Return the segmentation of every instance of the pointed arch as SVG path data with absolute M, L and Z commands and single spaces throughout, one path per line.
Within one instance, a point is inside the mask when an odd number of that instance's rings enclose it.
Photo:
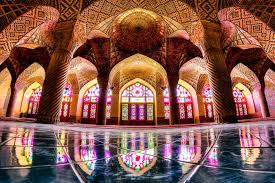
M 167 75 L 166 71 L 163 66 L 156 61 L 144 55 L 140 54 L 135 54 L 121 61 L 112 68 L 109 78 L 110 78 L 110 83 L 113 83 L 113 80 L 117 77 L 115 77 L 118 73 L 122 73 L 122 71 L 129 72 L 139 70 L 139 73 L 145 73 L 147 74 L 148 72 L 152 73 L 153 71 L 159 73 L 163 78 L 167 79 Z M 138 76 L 133 76 L 136 77 Z
M 121 117 L 122 113 L 127 112 L 127 119 L 124 120 L 127 121 L 131 121 L 131 117 L 128 116 L 128 113 L 131 113 L 131 107 L 135 107 L 135 116 L 137 112 L 136 106 L 139 105 L 134 103 L 139 103 L 141 102 L 143 107 L 142 107 L 144 111 L 141 115 L 145 115 L 142 120 L 147 121 L 151 121 L 152 119 L 153 124 L 157 124 L 157 104 L 156 106 L 157 98 L 156 99 L 157 94 L 155 88 L 150 84 L 144 80 L 139 78 L 136 78 L 123 85 L 120 89 L 119 94 L 119 105 L 118 116 L 119 124 L 123 122 L 124 119 Z M 137 84 L 142 88 L 147 87 L 148 93 L 144 91 L 144 95 L 145 99 L 141 101 L 136 102 L 133 102 L 130 95 L 124 96 L 127 97 L 127 101 L 124 101 L 122 95 L 127 91 L 131 92 L 130 89 Z M 146 110 L 150 110 L 150 116 L 153 115 L 151 119 L 149 120 L 149 112 Z M 141 110 L 140 108 L 137 110 Z M 121 107 L 124 106 L 124 108 Z M 125 110 L 125 111 L 122 110 L 126 109 Z M 148 116 L 147 117 L 147 118 L 144 117 Z M 141 121 L 138 119 L 137 119 L 137 120 Z
M 270 69 L 269 69 L 266 74 L 264 79 L 265 81 L 265 92 L 266 98 L 268 105 L 270 113 L 270 114 L 273 118 L 275 115 L 275 72 Z
M 156 100 L 158 106 L 160 110 L 157 111 L 157 115 L 159 118 L 160 123 L 168 123 L 164 119 L 164 112 L 162 107 L 163 105 L 163 90 L 162 88 L 168 85 L 167 74 L 163 66 L 156 61 L 148 57 L 141 54 L 135 54 L 121 61 L 113 67 L 110 73 L 109 78 L 109 82 L 112 89 L 112 106 L 119 106 L 119 92 L 121 88 L 127 83 L 134 79 L 139 78 L 145 81 L 155 88 L 158 100 Z M 120 112 L 117 107 L 112 107 L 111 112 L 111 118 L 114 119 L 114 123 L 117 124 L 119 119 Z
M 242 29 L 239 25 L 236 25 L 231 22 L 226 20 L 227 21 L 222 21 L 221 23 L 223 34 L 224 48 L 231 47 L 231 46 L 236 47 L 238 47 L 242 49 L 255 48 L 262 48 L 261 44 L 252 36 L 246 31 Z
M 196 90 L 187 82 L 181 79 L 180 79 L 178 84 L 182 86 L 188 90 L 188 92 L 190 92 L 192 99 L 192 106 L 194 121 L 195 123 L 199 123 L 199 112 L 198 99 Z
M 21 107 L 20 113 L 22 113 L 24 117 L 25 115 L 26 117 L 27 111 L 28 113 L 29 102 L 30 98 L 33 93 L 34 90 L 40 87 L 42 87 L 42 85 L 40 83 L 36 82 L 33 83 L 28 87 L 24 93 L 22 102 Z
M 251 92 L 245 85 L 241 83 L 237 83 L 233 88 L 235 87 L 239 89 L 244 95 L 246 99 L 247 104 L 247 108 L 248 114 L 252 116 L 253 115 L 255 114 L 255 106 L 253 97 Z
M 202 59 L 198 57 L 192 59 L 181 66 L 179 74 L 180 75 L 180 79 L 185 81 L 189 83 L 193 88 L 197 90 L 198 83 L 201 75 L 207 75 L 207 64 L 205 59 Z
M 0 55 L 9 55 L 9 54 L 12 49 L 20 40 L 22 38 L 28 34 L 29 32 L 33 32 L 37 31 L 38 27 L 44 23 L 50 21 L 57 21 L 59 17 L 59 13 L 58 10 L 52 7 L 46 6 L 37 6 L 37 7 L 30 10 L 18 17 L 13 21 L 6 27 L 1 31 L 2 35 L 3 35 L 0 40 L 0 44 L 3 45 L 0 50 Z M 1 64 L 1 59 L 0 62 Z
M 0 84 L 0 116 L 4 116 L 6 115 L 7 105 L 8 107 L 8 102 L 10 95 L 10 86 L 12 79 L 11 75 L 8 69 L 7 68 L 0 72 L 0 79 L 1 77 Z
M 42 86 L 45 78 L 45 73 L 46 75 L 44 68 L 39 64 L 35 62 L 35 63 L 32 64 L 21 73 L 17 79 L 15 84 L 16 92 L 15 106 L 13 110 L 13 116 L 20 117 L 21 107 L 24 106 L 24 112 L 26 112 L 25 109 L 25 103 L 22 102 L 26 102 L 24 99 L 24 95 L 27 89 L 34 83 L 36 83 Z
M 258 84 L 260 82 L 257 76 L 253 71 L 243 64 L 241 63 L 240 63 L 236 65 L 232 70 L 230 75 L 232 80 L 235 78 L 242 78 L 249 82 L 252 88 Z
M 238 26 L 249 34 L 257 40 L 261 45 L 261 46 L 265 51 L 271 60 L 275 61 L 275 33 L 268 24 L 259 19 L 245 9 L 238 7 L 229 7 L 231 8 L 226 8 L 219 11 L 219 17 L 220 21 L 229 21 Z
M 84 58 L 80 57 L 77 57 L 72 59 L 68 73 L 68 75 L 74 75 L 74 79 L 78 86 L 75 86 L 76 91 L 80 91 L 81 88 L 85 85 L 92 80 L 96 78 L 97 74 L 97 70 L 94 64 L 91 63 L 91 62 Z
M 77 106 L 76 114 L 76 118 L 77 122 L 80 122 L 82 117 L 83 105 L 84 96 L 87 90 L 93 86 L 97 84 L 97 79 L 94 79 L 84 85 L 80 90 L 79 92 Z

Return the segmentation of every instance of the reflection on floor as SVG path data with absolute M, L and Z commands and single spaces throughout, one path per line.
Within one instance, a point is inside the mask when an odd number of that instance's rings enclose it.
M 215 182 L 275 182 L 275 123 L 270 121 L 245 124 L 231 125 L 216 125 L 205 127 L 200 127 L 169 129 L 119 129 L 85 128 L 75 125 L 59 126 L 28 123 L 0 122 L 0 182 L 99 182 Z

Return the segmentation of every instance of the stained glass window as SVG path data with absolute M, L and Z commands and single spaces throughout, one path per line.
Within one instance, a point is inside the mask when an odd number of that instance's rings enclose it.
M 83 102 L 83 106 L 82 117 L 88 119 L 94 119 L 96 118 L 97 106 L 98 101 L 99 97 L 99 93 L 100 91 L 98 83 L 87 90 L 84 95 Z
M 170 117 L 170 107 L 169 103 L 170 105 L 169 98 L 169 93 L 167 88 L 163 91 L 164 99 L 164 111 L 165 119 L 169 119 Z
M 125 89 L 122 93 L 121 100 L 122 102 L 121 107 L 121 111 L 122 121 L 126 121 L 130 120 L 139 121 L 145 120 L 149 121 L 153 121 L 154 119 L 154 95 L 152 91 L 146 86 L 140 83 L 141 82 L 136 82 L 136 83 L 132 85 Z
M 129 119 L 128 116 L 128 104 L 122 104 L 122 120 L 128 120 Z
M 213 108 L 213 94 L 211 89 L 209 85 L 205 85 L 203 89 L 203 98 L 205 113 L 206 118 L 211 119 L 214 117 Z
M 26 112 L 30 115 L 33 115 L 37 114 L 40 100 L 42 92 L 42 88 L 41 86 L 37 88 L 36 88 L 31 95 L 29 101 L 28 112 Z
M 247 101 L 245 96 L 241 90 L 239 88 L 235 87 L 234 86 L 233 93 L 234 99 L 236 107 L 236 111 L 237 115 L 238 116 L 242 117 L 248 115 L 247 105 Z
M 153 104 L 147 104 L 147 119 L 148 121 L 152 121 L 153 120 L 153 116 L 154 112 L 153 109 L 154 111 Z
M 111 109 L 112 95 L 112 89 L 111 91 L 110 87 L 108 87 L 107 97 L 106 112 L 106 119 L 110 119 L 111 115 Z
M 130 119 L 133 120 L 137 120 L 137 115 L 136 117 L 137 112 L 137 108 L 136 104 L 129 105 L 131 106 L 130 112 L 131 110 Z
M 139 104 L 139 108 L 138 106 L 139 110 L 139 116 L 138 116 L 140 120 L 145 120 L 145 108 L 144 104 Z
M 62 104 L 61 110 L 60 113 L 61 121 L 65 121 L 69 120 L 70 114 L 70 109 L 72 100 L 73 92 L 72 85 L 67 83 L 65 86 L 63 93 Z
M 193 117 L 193 116 L 192 97 L 190 93 L 187 89 L 180 85 L 177 85 L 177 94 L 179 106 L 180 119 L 183 120 L 192 119 Z M 169 93 L 167 87 L 164 91 L 164 107 L 165 119 L 169 119 L 170 114 L 169 99 Z

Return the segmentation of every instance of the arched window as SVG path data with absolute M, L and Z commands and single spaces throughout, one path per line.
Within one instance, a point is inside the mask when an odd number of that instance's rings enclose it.
M 111 109 L 112 95 L 112 89 L 111 91 L 110 87 L 108 87 L 107 97 L 106 112 L 106 119 L 110 119 L 111 115 Z
M 28 115 L 29 116 L 33 116 L 37 114 L 40 100 L 42 92 L 42 88 L 41 86 L 37 88 L 33 90 L 33 91 L 30 97 L 29 101 L 28 112 L 27 111 Z
M 82 122 L 87 123 L 95 123 L 96 121 L 97 104 L 98 102 L 100 89 L 98 83 L 87 90 L 84 95 L 83 102 L 82 120 Z
M 183 120 L 193 119 L 193 114 L 192 101 L 192 97 L 190 93 L 184 87 L 180 85 L 178 85 L 177 88 L 177 94 L 179 106 L 180 115 L 180 119 Z
M 236 107 L 236 110 L 237 116 L 242 117 L 247 116 L 248 114 L 247 105 L 247 101 L 245 96 L 241 90 L 239 88 L 235 87 L 234 86 L 233 93 L 234 99 Z
M 193 110 L 192 101 L 192 97 L 190 93 L 187 89 L 180 85 L 177 85 L 177 93 L 179 108 L 180 116 L 180 120 L 182 121 L 186 121 L 193 120 Z M 164 107 L 165 119 L 169 119 L 170 114 L 169 99 L 169 93 L 167 87 L 164 91 Z
M 205 115 L 206 119 L 211 120 L 213 120 L 214 116 L 213 105 L 213 94 L 211 89 L 209 85 L 205 85 L 203 89 L 203 100 L 205 112 Z
M 164 98 L 164 111 L 165 119 L 169 119 L 170 117 L 170 107 L 169 103 L 170 105 L 169 96 L 169 92 L 167 87 L 163 92 Z
M 60 117 L 61 119 L 61 121 L 68 121 L 70 117 L 70 111 L 72 99 L 73 93 L 72 85 L 67 83 L 65 86 L 63 93 L 62 104 Z
M 121 105 L 121 120 L 124 121 L 153 121 L 154 119 L 154 95 L 152 91 L 146 86 L 140 83 L 141 82 L 136 82 L 136 83 L 132 85 L 127 88 L 122 92 Z

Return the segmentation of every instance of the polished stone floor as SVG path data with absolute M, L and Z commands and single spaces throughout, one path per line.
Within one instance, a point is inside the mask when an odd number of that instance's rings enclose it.
M 52 182 L 64 183 L 75 182 L 159 182 L 192 182 L 199 183 L 204 182 L 214 183 L 271 182 L 275 182 L 275 121 L 235 125 L 215 125 L 199 127 L 158 129 L 139 128 L 129 129 L 118 128 L 110 129 L 76 125 L 45 125 L 29 123 L 0 122 L 0 182 L 37 182 L 41 183 Z

